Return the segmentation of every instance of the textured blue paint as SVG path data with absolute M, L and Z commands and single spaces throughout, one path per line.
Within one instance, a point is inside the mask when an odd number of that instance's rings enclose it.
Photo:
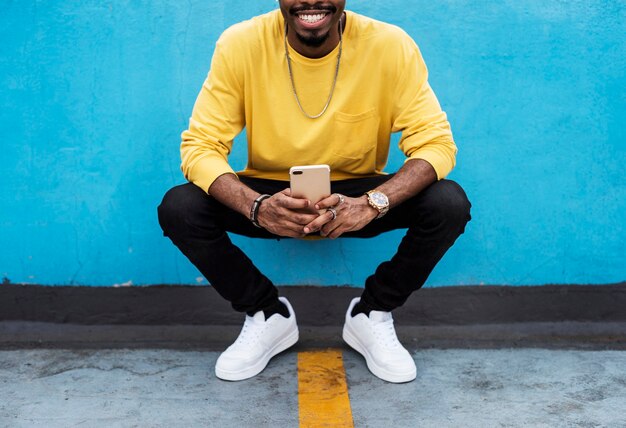
M 154 210 L 166 189 L 184 181 L 178 167 L 179 133 L 184 129 L 196 95 L 208 69 L 215 39 L 231 23 L 276 7 L 273 1 L 105 1 L 57 2 L 0 0 L 0 140 L 2 145 L 0 193 L 0 275 L 13 281 L 49 284 L 197 283 L 198 273 L 160 233 Z M 450 175 L 465 187 L 475 207 L 468 230 L 433 273 L 429 285 L 481 284 L 608 283 L 626 279 L 625 244 L 626 181 L 623 166 L 626 160 L 626 63 L 626 7 L 623 1 L 436 1 L 368 1 L 348 1 L 353 10 L 403 26 L 420 45 L 431 72 L 431 82 L 451 120 L 460 150 L 457 169 Z M 280 284 L 361 284 L 377 263 L 391 255 L 402 234 L 394 233 L 369 241 L 302 242 L 235 239 L 273 280 Z M 239 136 L 232 162 L 240 168 L 245 162 L 245 140 Z M 399 167 L 401 154 L 393 153 L 389 170 Z

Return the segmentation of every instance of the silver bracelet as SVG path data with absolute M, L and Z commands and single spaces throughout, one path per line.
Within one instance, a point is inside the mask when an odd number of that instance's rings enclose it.
M 259 209 L 260 206 L 262 201 L 266 199 L 271 197 L 271 195 L 267 194 L 262 194 L 255 199 L 251 207 L 250 211 L 249 218 L 253 225 L 259 228 L 261 228 L 261 226 L 258 222 L 257 217 Z

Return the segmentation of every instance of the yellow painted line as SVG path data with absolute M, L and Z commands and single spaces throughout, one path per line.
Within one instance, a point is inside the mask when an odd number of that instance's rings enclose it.
M 341 351 L 329 349 L 324 351 L 302 352 L 298 353 L 298 375 L 299 415 L 300 427 L 304 428 L 313 427 L 354 427 Z

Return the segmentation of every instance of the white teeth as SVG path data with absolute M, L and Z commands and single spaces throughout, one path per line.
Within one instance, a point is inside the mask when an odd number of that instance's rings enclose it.
M 302 20 L 308 23 L 314 23 L 319 21 L 323 19 L 326 15 L 327 14 L 313 14 L 315 15 L 309 14 L 300 14 L 299 17 Z

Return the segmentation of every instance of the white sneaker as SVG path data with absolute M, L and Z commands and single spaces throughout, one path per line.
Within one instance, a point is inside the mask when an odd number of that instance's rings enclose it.
M 361 298 L 355 298 L 351 302 L 347 311 L 343 331 L 343 339 L 352 348 L 364 356 L 369 370 L 378 377 L 388 382 L 397 383 L 409 382 L 416 378 L 416 367 L 412 357 L 399 341 L 394 328 L 391 312 L 371 311 L 369 317 L 362 313 L 352 317 L 351 313 L 355 305 L 359 302 Z
M 292 346 L 298 341 L 299 335 L 295 314 L 290 304 L 286 298 L 280 296 L 279 300 L 285 304 L 289 311 L 291 317 L 287 318 L 279 314 L 274 314 L 266 320 L 263 311 L 256 312 L 252 317 L 247 315 L 242 329 L 236 341 L 221 354 L 216 362 L 215 373 L 218 378 L 231 381 L 243 380 L 255 376 L 264 369 L 272 357 Z

